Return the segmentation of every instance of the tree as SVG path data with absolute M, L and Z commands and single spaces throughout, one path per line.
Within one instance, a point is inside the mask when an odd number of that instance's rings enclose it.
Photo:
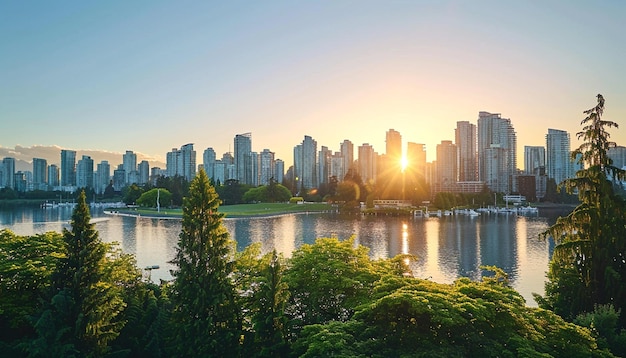
M 0 230 L 0 341 L 8 342 L 34 334 L 28 318 L 40 312 L 42 308 L 42 301 L 49 289 L 51 283 L 50 279 L 59 259 L 63 254 L 63 241 L 61 233 L 51 232 L 30 236 L 19 236 L 8 230 Z
M 572 158 L 580 157 L 580 162 L 585 164 L 586 168 L 577 172 L 576 178 L 566 180 L 563 184 L 568 193 L 578 192 L 580 203 L 568 216 L 559 218 L 556 223 L 543 233 L 544 237 L 552 236 L 558 244 L 555 248 L 549 269 L 545 297 L 538 297 L 539 306 L 552 309 L 557 313 L 570 320 L 582 313 L 591 313 L 596 305 L 613 304 L 618 311 L 626 311 L 626 201 L 614 192 L 614 183 L 626 177 L 626 172 L 612 165 L 612 161 L 608 156 L 608 150 L 616 145 L 609 140 L 608 128 L 617 127 L 616 123 L 602 119 L 605 100 L 598 94 L 596 106 L 584 112 L 587 116 L 581 123 L 583 130 L 576 135 L 584 142 L 572 153 Z M 626 320 L 621 316 L 621 328 L 625 327 Z
M 233 356 L 237 353 L 239 333 L 237 325 L 237 308 L 235 304 L 234 287 L 230 276 L 233 271 L 233 257 L 234 245 L 222 222 L 223 214 L 218 212 L 220 201 L 214 189 L 210 184 L 204 170 L 200 170 L 191 183 L 188 197 L 184 198 L 183 211 L 182 230 L 180 234 L 175 257 L 172 261 L 177 267 L 172 273 L 175 279 L 172 286 L 171 300 L 173 306 L 172 325 L 176 327 L 173 338 L 174 348 L 173 356 Z
M 105 272 L 107 262 L 106 257 L 108 247 L 100 241 L 98 234 L 90 220 L 89 208 L 83 191 L 79 195 L 71 220 L 71 230 L 64 229 L 65 257 L 60 258 L 53 278 L 55 293 L 51 300 L 51 306 L 40 317 L 34 326 L 40 336 L 31 344 L 31 353 L 38 355 L 50 347 L 63 346 L 63 352 L 75 350 L 86 356 L 102 356 L 107 350 L 108 344 L 117 337 L 124 323 L 118 318 L 125 305 L 118 290 L 108 278 Z
M 169 207 L 172 201 L 172 195 L 167 189 L 161 188 L 155 188 L 143 193 L 135 202 L 142 207 L 150 207 L 152 208 L 157 207 L 157 198 L 159 199 L 160 207 L 162 208 Z
M 143 193 L 143 189 L 141 188 L 136 184 L 133 184 L 123 189 L 123 193 L 124 191 L 123 199 L 124 203 L 128 205 L 135 204 L 139 198 L 140 198 Z
M 262 263 L 261 279 L 257 288 L 253 296 L 256 307 L 252 320 L 255 333 L 255 345 L 259 347 L 256 357 L 286 357 L 288 352 L 288 347 L 286 337 L 287 319 L 284 312 L 287 300 L 289 296 L 287 284 L 283 280 L 283 275 L 285 267 L 282 259 L 274 249 L 263 258 Z

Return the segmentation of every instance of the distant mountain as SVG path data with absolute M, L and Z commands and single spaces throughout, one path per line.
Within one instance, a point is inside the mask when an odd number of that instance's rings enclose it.
M 104 160 L 108 161 L 113 170 L 117 165 L 122 163 L 122 156 L 126 153 L 121 153 L 98 150 L 87 150 L 64 148 L 57 146 L 36 146 L 26 147 L 17 145 L 14 149 L 7 148 L 0 146 L 0 159 L 7 157 L 12 157 L 16 159 L 16 171 L 32 171 L 32 162 L 33 158 L 38 158 L 47 159 L 48 165 L 55 164 L 60 167 L 60 154 L 62 149 L 74 150 L 77 152 L 76 161 L 80 160 L 83 155 L 90 156 L 94 161 L 94 171 L 97 164 Z M 147 160 L 151 167 L 159 167 L 165 169 L 165 163 L 162 161 L 142 153 L 134 152 L 137 156 L 137 164 L 143 160 Z

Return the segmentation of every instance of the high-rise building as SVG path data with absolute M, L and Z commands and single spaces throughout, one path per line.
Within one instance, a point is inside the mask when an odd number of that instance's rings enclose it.
M 114 170 L 113 175 L 113 187 L 114 191 L 119 192 L 126 186 L 125 182 L 126 178 L 126 174 L 124 169 L 123 168 L 123 164 L 121 164 Z
M 275 178 L 276 182 L 281 183 L 283 182 L 284 178 L 284 171 L 285 173 L 284 166 L 284 161 L 280 159 L 276 159 L 275 162 Z
M 252 152 L 251 133 L 246 133 L 242 134 L 237 134 L 234 139 L 234 154 L 235 178 L 242 184 L 251 184 L 252 178 L 252 171 L 250 155 Z
M 203 163 L 204 169 L 206 174 L 209 179 L 213 179 L 215 182 L 215 170 L 214 168 L 216 160 L 216 153 L 213 148 L 209 147 L 203 152 Z
M 317 178 L 319 184 L 326 184 L 329 182 L 330 174 L 330 159 L 332 155 L 332 151 L 326 146 L 322 146 L 318 154 L 318 170 L 317 168 L 318 180 Z
M 438 190 L 436 191 L 451 191 L 457 180 L 457 149 L 451 140 L 442 140 L 441 143 L 436 146 L 436 182 Z
M 144 185 L 145 184 L 149 182 L 150 174 L 150 169 L 149 162 L 145 160 L 142 160 L 138 165 L 137 169 L 138 175 L 138 184 Z
M 478 167 L 477 144 L 476 126 L 468 121 L 458 121 L 455 131 L 455 143 L 457 151 L 458 181 L 478 181 Z
M 173 148 L 172 151 L 167 153 L 166 160 L 166 175 L 170 177 L 176 176 L 180 176 L 184 178 L 188 181 L 191 181 L 195 175 L 196 171 L 196 153 L 193 147 L 193 143 L 182 145 L 180 150 Z
M 60 185 L 60 171 L 58 166 L 54 164 L 53 164 L 48 167 L 48 177 L 47 181 L 49 186 L 53 188 L 61 186 Z
M 137 183 L 137 180 L 132 180 L 137 177 L 136 170 L 137 172 L 137 155 L 132 151 L 127 150 L 123 156 L 123 168 L 126 174 L 125 183 L 126 185 L 135 184 Z
M 354 162 L 354 146 L 352 142 L 346 139 L 340 145 L 340 151 L 343 158 L 343 164 L 342 162 L 343 172 L 340 180 L 342 180 L 348 172 L 352 167 Z
M 617 147 L 609 148 L 607 153 L 608 157 L 613 161 L 612 165 L 618 168 L 622 169 L 626 167 L 626 147 L 622 146 L 615 146 Z
M 541 146 L 524 146 L 524 162 L 525 166 L 524 169 L 525 174 L 530 175 L 541 175 L 545 170 L 545 158 L 546 156 L 545 151 L 545 147 Z
M 548 129 L 548 133 L 546 135 L 546 175 L 550 178 L 554 179 L 557 185 L 561 183 L 563 180 L 574 177 L 574 164 L 571 158 L 570 147 L 570 136 L 568 132 L 562 130 L 552 129 Z
M 402 154 L 402 138 L 399 132 L 393 129 L 389 129 L 386 134 L 386 153 L 385 153 L 388 169 L 397 168 L 399 172 L 401 166 Z
M 76 186 L 76 151 L 70 150 L 61 150 L 61 186 Z
M 426 171 L 427 155 L 426 150 L 424 144 L 419 143 L 407 142 L 407 169 L 410 175 L 416 179 L 422 179 L 426 180 Z
M 367 143 L 365 143 L 358 147 L 358 170 L 360 174 L 361 178 L 364 183 L 371 182 L 375 182 L 376 166 L 376 159 L 377 155 L 374 150 L 373 146 Z
M 268 149 L 264 149 L 259 155 L 260 169 L 259 167 L 260 175 L 259 185 L 266 185 L 270 184 L 270 179 L 276 180 L 275 159 L 275 154 Z
M 317 142 L 309 136 L 305 136 L 303 142 L 295 147 L 294 148 L 294 172 L 297 183 L 296 191 L 300 191 L 302 188 L 309 189 L 317 187 L 316 162 L 317 164 Z
M 8 188 L 15 189 L 15 158 L 9 157 L 5 157 L 2 162 L 1 170 L 2 172 L 2 179 L 0 182 L 0 187 L 4 187 Z
M 47 190 L 48 172 L 48 167 L 46 159 L 38 158 L 33 158 L 33 189 L 38 190 Z
M 102 160 L 97 166 L 95 184 L 95 190 L 97 194 L 103 194 L 106 188 L 109 184 L 111 175 L 110 174 L 110 166 L 107 160 Z
M 338 182 L 344 181 L 346 172 L 343 167 L 344 161 L 341 152 L 336 152 L 331 155 L 330 159 L 329 174 L 329 178 L 333 177 L 337 179 Z
M 496 114 L 480 111 L 479 115 L 477 129 L 477 141 L 479 180 L 484 181 L 487 186 L 492 190 L 497 192 L 510 193 L 515 191 L 515 184 L 514 177 L 516 174 L 517 168 L 516 147 L 517 143 L 515 131 L 511 123 L 510 119 L 502 118 L 500 114 Z
M 76 179 L 76 186 L 79 188 L 92 188 L 94 184 L 93 159 L 89 156 L 83 155 L 81 159 L 77 162 Z

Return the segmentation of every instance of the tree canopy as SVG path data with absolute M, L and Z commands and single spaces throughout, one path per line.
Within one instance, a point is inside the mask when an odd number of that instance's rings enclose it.
M 562 217 L 544 233 L 544 237 L 553 237 L 557 243 L 549 268 L 545 297 L 537 297 L 541 307 L 550 309 L 570 320 L 580 314 L 593 312 L 597 305 L 611 304 L 619 311 L 626 313 L 626 203 L 623 197 L 616 194 L 615 187 L 618 182 L 626 178 L 626 172 L 614 166 L 608 155 L 609 149 L 615 147 L 615 143 L 609 140 L 610 136 L 608 129 L 618 127 L 617 123 L 602 119 L 605 101 L 602 95 L 597 95 L 597 105 L 583 112 L 587 116 L 581 121 L 582 129 L 577 135 L 583 142 L 572 154 L 573 159 L 578 158 L 585 168 L 577 172 L 575 178 L 565 180 L 563 186 L 570 193 L 577 193 L 581 203 L 568 216 Z M 626 321 L 622 315 L 620 328 L 625 328 Z

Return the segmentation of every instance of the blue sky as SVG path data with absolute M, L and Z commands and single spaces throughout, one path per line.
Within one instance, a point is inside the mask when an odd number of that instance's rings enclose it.
M 253 151 L 272 150 L 288 165 L 292 163 L 293 149 L 307 134 L 336 152 L 344 138 L 358 146 L 369 142 L 379 154 L 384 152 L 385 131 L 392 128 L 401 132 L 403 140 L 426 144 L 429 160 L 435 160 L 435 147 L 442 140 L 453 140 L 457 120 L 476 122 L 479 110 L 500 113 L 511 120 L 518 134 L 518 167 L 522 167 L 523 145 L 544 145 L 548 127 L 570 131 L 574 147 L 583 110 L 595 105 L 595 94 L 602 93 L 606 100 L 605 118 L 623 124 L 626 117 L 626 85 L 623 66 L 626 62 L 626 2 L 610 1 L 359 1 L 280 1 L 98 1 L 3 1 L 0 5 L 0 147 L 56 145 L 66 148 L 122 152 L 132 150 L 163 159 L 167 150 L 194 142 L 200 164 L 202 150 L 212 146 L 219 155 L 232 147 L 234 134 L 251 132 Z M 626 146 L 625 127 L 613 131 L 612 140 Z

